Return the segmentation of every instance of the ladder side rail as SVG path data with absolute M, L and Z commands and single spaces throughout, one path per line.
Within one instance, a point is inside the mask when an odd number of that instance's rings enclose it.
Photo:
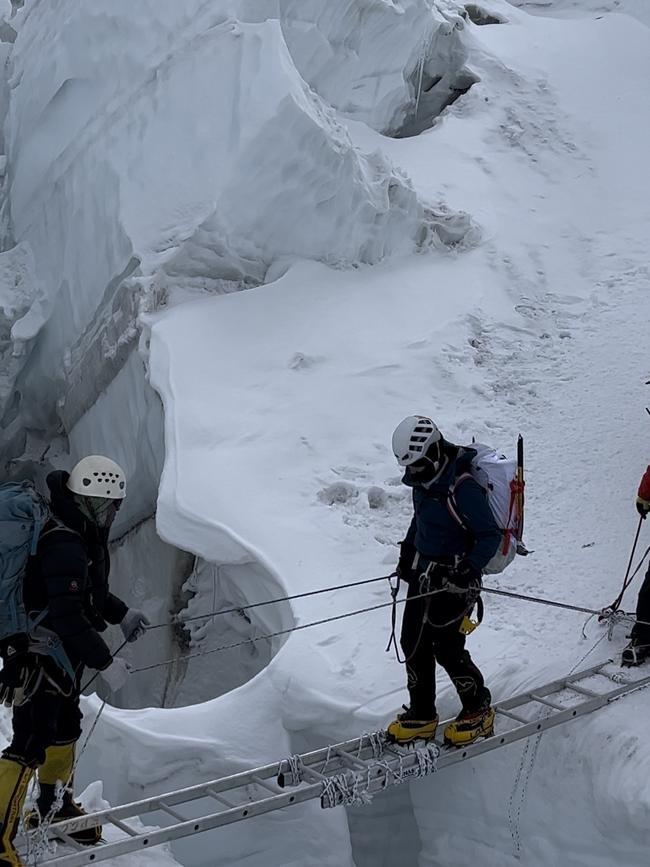
M 497 733 L 491 737 L 455 751 L 442 753 L 438 762 L 438 769 L 451 765 L 515 741 L 529 737 L 541 731 L 555 727 L 574 718 L 594 711 L 605 706 L 626 693 L 650 684 L 650 676 L 638 680 L 634 685 L 626 684 L 613 690 L 591 698 L 573 707 L 550 715 L 520 728 L 515 728 L 501 735 Z
M 323 783 L 319 781 L 308 785 L 304 784 L 291 793 L 287 792 L 196 819 L 191 819 L 169 827 L 106 845 L 87 853 L 75 853 L 43 862 L 58 867 L 77 867 L 187 836 L 309 800 L 322 797 Z M 438 762 L 438 770 L 466 759 L 472 758 L 512 742 L 523 739 L 604 706 L 627 693 L 650 684 L 650 675 L 630 683 L 626 683 L 613 690 L 593 697 L 583 703 L 485 740 L 441 755 Z M 137 803 L 81 818 L 58 823 L 55 831 L 67 832 L 95 826 L 99 816 L 113 813 L 133 817 Z M 372 793 L 400 781 L 393 771 L 389 778 L 385 767 L 378 763 L 369 767 L 370 773 L 366 778 L 366 790 Z M 194 787 L 143 801 L 151 810 L 160 808 L 160 802 L 163 797 L 168 804 L 172 797 L 177 804 L 200 797 L 210 783 Z M 381 761 L 401 768 L 403 777 L 413 776 L 417 760 L 415 752 L 409 757 L 393 753 L 393 759 L 385 754 L 392 752 L 387 748 Z M 237 779 L 240 786 L 255 770 L 217 781 L 213 787 Z M 603 665 L 582 673 L 583 678 L 593 673 Z M 267 767 L 275 772 L 278 767 L 276 763 Z M 352 778 L 360 776 L 347 771 L 347 777 Z M 314 778 L 324 776 L 312 771 Z M 359 741 L 345 742 L 358 745 Z
M 320 797 L 322 792 L 322 783 L 317 783 L 228 810 L 185 821 L 181 823 L 149 832 L 141 832 L 135 837 L 130 837 L 96 847 L 89 851 L 69 854 L 41 861 L 42 867 L 82 867 L 112 858 L 146 849 L 177 839 L 199 833 L 283 808 L 300 804 Z
M 263 775 L 274 779 L 279 764 L 276 762 L 270 765 L 182 789 L 160 794 L 146 799 L 88 814 L 82 817 L 67 820 L 57 823 L 49 829 L 48 838 L 55 838 L 59 832 L 79 831 L 111 822 L 113 818 L 122 819 L 132 818 L 159 810 L 163 801 L 168 806 L 176 806 L 203 798 L 211 797 L 210 789 L 217 793 L 241 787 L 254 782 L 253 777 Z
M 442 752 L 438 758 L 436 772 L 446 767 L 475 757 L 509 744 L 532 736 L 565 723 L 576 717 L 590 713 L 610 703 L 626 693 L 650 684 L 650 675 L 633 683 L 628 683 L 606 693 L 592 697 L 580 704 L 549 715 L 542 719 L 533 721 L 502 734 L 498 734 L 466 747 Z M 381 769 L 380 774 L 368 777 L 368 784 L 365 790 L 371 795 L 387 787 L 398 784 L 403 781 L 394 772 L 394 767 L 397 763 L 395 758 L 388 759 L 385 754 L 382 762 L 390 767 L 394 774 L 387 774 L 385 769 Z M 414 766 L 404 768 L 403 779 L 413 775 Z M 396 758 L 400 754 L 394 752 Z
M 366 761 L 358 757 L 358 750 L 354 750 L 354 754 L 331 747 L 329 758 L 324 769 L 317 770 L 313 767 L 314 763 L 305 765 L 301 763 L 300 768 L 300 778 L 295 779 L 285 760 L 282 764 L 288 769 L 278 772 L 277 784 L 282 789 L 298 785 L 304 780 L 313 781 L 317 779 L 322 781 L 335 774 L 340 773 L 347 768 L 356 767 L 360 769 L 366 766 L 366 762 L 373 758 L 370 752 Z M 317 765 L 325 765 L 325 761 L 318 761 Z
M 373 749 L 371 737 L 363 734 L 360 738 L 355 738 L 300 755 L 302 765 L 308 767 L 315 764 L 325 763 L 329 757 L 328 770 L 331 763 L 335 761 L 337 751 L 348 753 L 362 759 L 367 752 L 367 758 L 371 758 Z M 275 766 L 277 777 L 284 775 L 290 778 L 290 769 L 288 761 L 285 759 Z
M 535 695 L 544 697 L 567 688 L 568 684 L 600 673 L 602 668 L 612 660 L 608 660 L 597 665 L 558 679 L 542 686 L 534 688 Z M 496 702 L 495 706 L 508 710 L 531 701 L 530 695 L 531 691 L 525 692 L 504 700 Z
M 640 685 L 638 681 L 633 688 L 629 683 L 605 694 L 593 696 L 575 707 L 565 707 L 539 720 L 529 721 L 501 735 L 496 735 L 466 747 L 442 752 L 439 756 L 435 767 L 436 771 L 494 750 L 513 742 L 531 737 L 539 733 L 567 722 L 578 716 L 589 713 L 606 705 L 617 697 Z M 411 777 L 415 776 L 418 770 L 417 752 L 421 754 L 426 751 L 421 748 L 406 755 L 389 746 L 385 751 L 381 761 L 374 766 L 368 762 L 369 773 L 364 777 L 362 774 L 349 772 L 342 774 L 350 787 L 357 780 L 357 791 L 363 791 L 371 795 L 391 786 L 400 784 Z M 334 803 L 321 801 L 323 807 L 338 806 L 342 801 L 342 795 Z M 650 677 L 643 679 L 650 684 Z

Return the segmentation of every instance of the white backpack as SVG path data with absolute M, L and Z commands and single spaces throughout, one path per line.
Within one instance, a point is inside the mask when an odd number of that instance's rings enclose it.
M 513 560 L 518 550 L 523 524 L 523 488 L 517 478 L 517 461 L 497 452 L 490 446 L 480 443 L 473 443 L 466 447 L 477 452 L 472 461 L 469 471 L 460 475 L 450 489 L 448 503 L 451 514 L 461 525 L 467 529 L 454 498 L 454 490 L 460 482 L 469 476 L 475 480 L 486 492 L 488 501 L 496 522 L 503 535 L 503 541 L 498 550 L 482 570 L 486 574 L 496 574 L 502 572 Z

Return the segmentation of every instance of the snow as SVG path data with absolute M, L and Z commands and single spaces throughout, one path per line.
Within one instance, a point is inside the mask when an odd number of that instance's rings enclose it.
M 388 601 L 383 582 L 253 610 L 194 621 L 196 615 L 390 573 L 411 512 L 389 445 L 394 424 L 411 412 L 431 413 L 450 440 L 483 440 L 511 453 L 520 430 L 527 446 L 527 543 L 535 552 L 487 584 L 590 607 L 606 605 L 618 594 L 637 520 L 632 500 L 646 457 L 648 246 L 650 206 L 645 185 L 650 128 L 645 83 L 650 75 L 650 32 L 645 5 L 631 0 L 487 0 L 475 4 L 502 24 L 475 25 L 457 3 L 387 0 L 219 3 L 106 0 L 32 0 L 10 20 L 19 32 L 10 58 L 7 179 L 14 247 L 1 254 L 3 327 L 25 352 L 15 360 L 3 349 L 2 398 L 12 409 L 2 422 L 14 449 L 19 431 L 67 433 L 73 458 L 86 451 L 107 451 L 122 463 L 132 481 L 115 554 L 115 588 L 161 624 L 179 611 L 188 628 L 179 654 L 177 626 L 154 631 L 127 652 L 138 668 L 174 658 L 175 664 L 133 675 L 116 708 L 107 704 L 79 770 L 79 785 L 102 779 L 107 799 L 115 804 L 231 773 L 383 727 L 406 697 L 403 670 L 384 652 L 389 628 L 386 609 L 190 659 L 195 654 Z M 364 867 L 467 865 L 646 864 L 648 811 L 645 693 L 640 693 L 523 745 L 511 746 L 380 796 L 366 809 L 322 811 L 312 803 L 174 844 L 174 856 L 184 865 Z M 623 628 L 609 645 L 600 627 L 581 616 L 489 596 L 484 623 L 469 642 L 496 698 L 504 698 L 621 651 Z M 443 717 L 457 712 L 457 698 L 443 677 L 438 707 Z M 87 730 L 102 705 L 93 695 L 83 700 Z M 467 75 L 474 85 L 439 114 Z M 142 854 L 120 862 L 143 865 Z

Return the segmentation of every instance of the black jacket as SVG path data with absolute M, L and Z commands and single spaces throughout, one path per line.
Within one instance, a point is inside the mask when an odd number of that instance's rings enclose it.
M 467 477 L 460 482 L 453 493 L 455 501 L 466 529 L 452 516 L 448 506 L 449 491 L 457 478 L 468 471 L 475 452 L 468 448 L 449 446 L 445 453 L 449 461 L 440 478 L 426 486 L 419 484 L 416 476 L 412 476 L 406 471 L 403 483 L 413 488 L 414 515 L 405 540 L 428 560 L 447 562 L 456 557 L 465 557 L 476 569 L 482 569 L 495 554 L 502 540 L 502 534 L 497 525 L 483 489 L 473 478 Z
M 100 529 L 83 516 L 66 486 L 68 472 L 56 471 L 48 475 L 47 482 L 51 495 L 51 507 L 54 519 L 46 524 L 39 541 L 37 552 L 28 565 L 24 591 L 24 600 L 27 613 L 40 612 L 48 608 L 48 613 L 42 624 L 56 633 L 62 640 L 64 648 L 74 668 L 84 665 L 97 669 L 103 669 L 111 663 L 111 654 L 100 633 L 110 624 L 119 624 L 129 608 L 109 591 L 108 581 L 110 562 L 107 543 L 109 531 Z

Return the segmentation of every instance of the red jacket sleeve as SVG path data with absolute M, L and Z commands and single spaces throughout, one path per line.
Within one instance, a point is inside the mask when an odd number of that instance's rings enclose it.
M 650 466 L 648 466 L 642 478 L 638 491 L 638 495 L 642 500 L 650 501 Z

